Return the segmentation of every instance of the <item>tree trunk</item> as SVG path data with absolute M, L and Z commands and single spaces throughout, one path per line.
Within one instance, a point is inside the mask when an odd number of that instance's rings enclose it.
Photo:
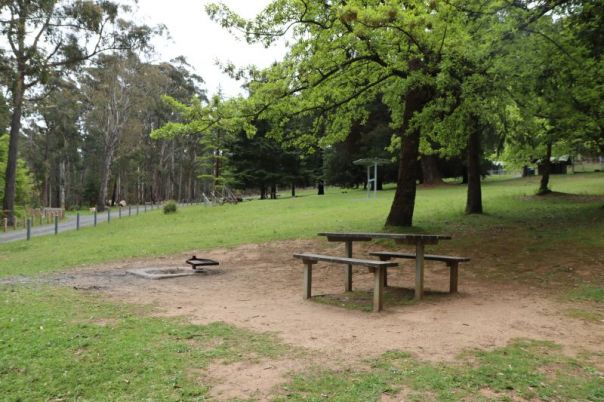
M 111 167 L 113 156 L 114 150 L 110 148 L 106 149 L 101 168 L 100 177 L 100 185 L 96 208 L 98 212 L 104 211 L 106 206 L 108 191 L 108 186 L 111 173 Z
M 442 175 L 438 166 L 438 159 L 436 155 L 421 155 L 421 164 L 423 180 L 423 184 L 433 185 L 442 184 L 443 180 Z
M 20 72 L 14 84 L 12 101 L 13 111 L 11 118 L 11 122 L 9 138 L 9 145 L 7 163 L 5 174 L 5 184 L 3 204 L 3 209 L 8 220 L 8 225 L 13 225 L 15 217 L 14 214 L 16 190 L 16 176 L 18 153 L 18 139 L 21 127 L 21 120 L 25 87 L 25 81 L 24 74 Z
M 540 183 L 540 187 L 538 191 L 537 195 L 545 195 L 551 192 L 549 188 L 549 182 L 551 170 L 552 143 L 550 140 L 547 144 L 546 156 L 541 166 L 541 171 L 542 175 Z
M 411 226 L 412 224 L 416 192 L 416 187 L 418 175 L 418 161 L 419 155 L 420 133 L 417 128 L 410 129 L 410 121 L 415 113 L 421 111 L 431 97 L 431 92 L 429 88 L 423 87 L 416 87 L 409 90 L 405 98 L 405 109 L 403 119 L 403 125 L 400 134 L 402 138 L 399 160 L 397 187 L 391 209 L 386 221 L 386 225 L 393 226 Z M 416 60 L 414 63 L 410 63 L 410 70 L 418 70 L 423 63 Z
M 483 212 L 481 190 L 481 180 L 480 163 L 482 154 L 480 133 L 479 128 L 475 122 L 472 123 L 472 130 L 469 136 L 468 141 L 467 154 L 468 178 L 467 199 L 465 212 L 468 214 L 480 214 Z
M 296 187 L 295 183 L 292 183 L 291 186 L 291 194 L 292 198 L 295 198 L 296 196 Z
M 65 200 L 66 188 L 65 190 L 66 176 L 66 172 L 65 161 L 61 161 L 59 164 L 59 181 L 58 185 L 59 189 L 59 197 L 58 195 L 59 200 L 58 204 L 59 208 L 61 208 L 65 209 L 66 204 Z
M 274 200 L 278 199 L 277 198 L 277 188 L 276 184 L 272 184 L 271 186 L 270 193 L 270 198 Z

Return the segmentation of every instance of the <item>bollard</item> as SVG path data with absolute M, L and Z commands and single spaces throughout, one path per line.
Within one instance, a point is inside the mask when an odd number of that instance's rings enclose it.
M 110 207 L 107 211 L 107 216 L 108 214 L 107 220 L 109 224 L 111 220 L 111 210 Z
M 55 215 L 54 224 L 54 232 L 56 236 L 58 233 L 58 221 L 59 219 L 57 215 Z
M 129 204 L 128 209 L 129 209 L 128 216 L 131 216 L 132 212 L 131 207 Z
M 79 230 L 80 228 L 80 214 L 81 213 L 77 212 L 76 217 L 76 230 Z
M 28 218 L 27 221 L 27 240 L 30 240 L 31 238 L 31 228 L 32 220 Z
M 121 218 L 122 216 L 122 208 L 120 205 L 118 208 L 118 218 Z
M 139 206 L 137 203 L 136 210 L 136 215 L 139 215 Z
M 95 209 L 94 214 L 94 225 L 96 228 L 97 224 L 97 213 Z
M 147 212 L 147 205 L 145 201 L 144 208 L 144 212 Z

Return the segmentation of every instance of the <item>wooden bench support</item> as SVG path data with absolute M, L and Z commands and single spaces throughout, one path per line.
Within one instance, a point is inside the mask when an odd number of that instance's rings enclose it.
M 416 248 L 416 263 L 415 286 L 415 300 L 420 300 L 423 298 L 424 288 L 424 243 L 417 243 Z
M 313 261 L 306 260 L 305 262 L 304 260 L 305 267 L 304 265 L 303 286 L 303 298 L 306 299 L 310 299 L 311 297 L 312 281 L 312 275 Z
M 384 283 L 385 275 L 387 268 L 383 267 L 384 268 L 375 268 L 374 273 L 374 281 L 373 304 L 373 311 L 378 312 L 383 310 L 384 300 Z
M 355 265 L 364 266 L 370 269 L 374 274 L 373 311 L 378 312 L 383 309 L 384 291 L 384 283 L 387 268 L 399 266 L 394 262 L 355 259 L 351 258 L 337 257 L 305 253 L 303 254 L 294 254 L 294 257 L 302 260 L 304 264 L 303 287 L 303 298 L 308 300 L 311 296 L 312 278 L 312 266 L 320 261 L 335 263 L 345 264 L 347 270 L 352 268 Z
M 470 261 L 470 259 L 466 257 L 447 256 L 437 255 L 425 255 L 423 252 L 423 245 L 421 251 L 418 243 L 416 254 L 410 253 L 384 252 L 376 252 L 370 253 L 370 255 L 379 257 L 380 261 L 388 261 L 394 258 L 415 259 L 416 261 L 416 291 L 415 298 L 418 299 L 423 296 L 423 291 L 417 292 L 418 284 L 422 284 L 421 289 L 423 289 L 423 269 L 420 274 L 418 267 L 420 264 L 420 254 L 424 261 L 438 261 L 445 262 L 450 270 L 450 293 L 457 293 L 458 291 L 459 263 Z M 421 264 L 423 267 L 423 260 Z
M 450 293 L 457 293 L 458 291 L 458 262 L 452 262 L 448 264 L 448 265 L 450 269 Z
M 352 265 L 348 264 L 345 269 L 344 285 L 345 291 L 346 292 L 351 292 L 352 290 Z M 346 257 L 348 258 L 352 258 L 352 240 L 351 242 L 350 240 L 345 242 L 346 253 Z

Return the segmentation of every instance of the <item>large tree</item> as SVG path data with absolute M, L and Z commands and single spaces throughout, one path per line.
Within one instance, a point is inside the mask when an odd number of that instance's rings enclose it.
M 314 119 L 313 132 L 299 132 L 300 143 L 325 146 L 342 139 L 348 134 L 355 120 L 368 118 L 365 106 L 380 95 L 390 110 L 393 126 L 397 127 L 400 144 L 397 188 L 386 225 L 412 225 L 421 142 L 425 139 L 424 120 L 433 117 L 432 103 L 445 97 L 450 99 L 447 79 L 442 74 L 451 67 L 469 63 L 470 74 L 479 76 L 485 67 L 481 61 L 497 56 L 497 45 L 509 39 L 520 29 L 525 28 L 565 1 L 510 2 L 506 1 L 445 1 L 359 0 L 333 1 L 275 0 L 253 21 L 244 20 L 222 4 L 208 6 L 210 16 L 232 30 L 243 31 L 248 41 L 269 44 L 288 33 L 292 38 L 289 52 L 283 61 L 263 71 L 251 70 L 249 79 L 250 97 L 242 106 L 242 115 L 271 121 L 276 137 L 286 127 L 291 119 L 310 117 Z M 480 149 L 479 138 L 468 135 L 465 142 L 474 154 Z
M 146 43 L 154 30 L 144 26 L 137 26 L 120 18 L 120 7 L 117 2 L 106 0 L 16 0 L 0 2 L 0 32 L 8 46 L 0 55 L 0 72 L 5 84 L 11 95 L 10 100 L 11 116 L 8 158 L 5 176 L 5 190 L 2 208 L 8 212 L 8 218 L 12 221 L 15 204 L 16 175 L 18 152 L 18 141 L 21 129 L 23 108 L 27 95 L 38 96 L 47 89 L 51 77 L 60 76 L 85 61 L 104 51 L 139 47 Z

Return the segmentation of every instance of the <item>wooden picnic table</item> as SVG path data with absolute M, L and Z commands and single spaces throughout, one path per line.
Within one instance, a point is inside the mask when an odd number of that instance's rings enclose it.
M 345 242 L 345 257 L 352 258 L 353 250 L 353 242 L 358 241 L 371 241 L 375 239 L 389 239 L 394 241 L 398 244 L 416 245 L 416 265 L 415 288 L 415 299 L 418 300 L 422 299 L 424 290 L 424 249 L 425 245 L 435 245 L 442 240 L 450 240 L 452 236 L 444 235 L 410 234 L 396 233 L 374 233 L 352 232 L 324 232 L 317 234 L 320 236 L 325 236 L 329 242 Z M 348 265 L 345 269 L 345 291 L 352 291 L 352 266 Z

